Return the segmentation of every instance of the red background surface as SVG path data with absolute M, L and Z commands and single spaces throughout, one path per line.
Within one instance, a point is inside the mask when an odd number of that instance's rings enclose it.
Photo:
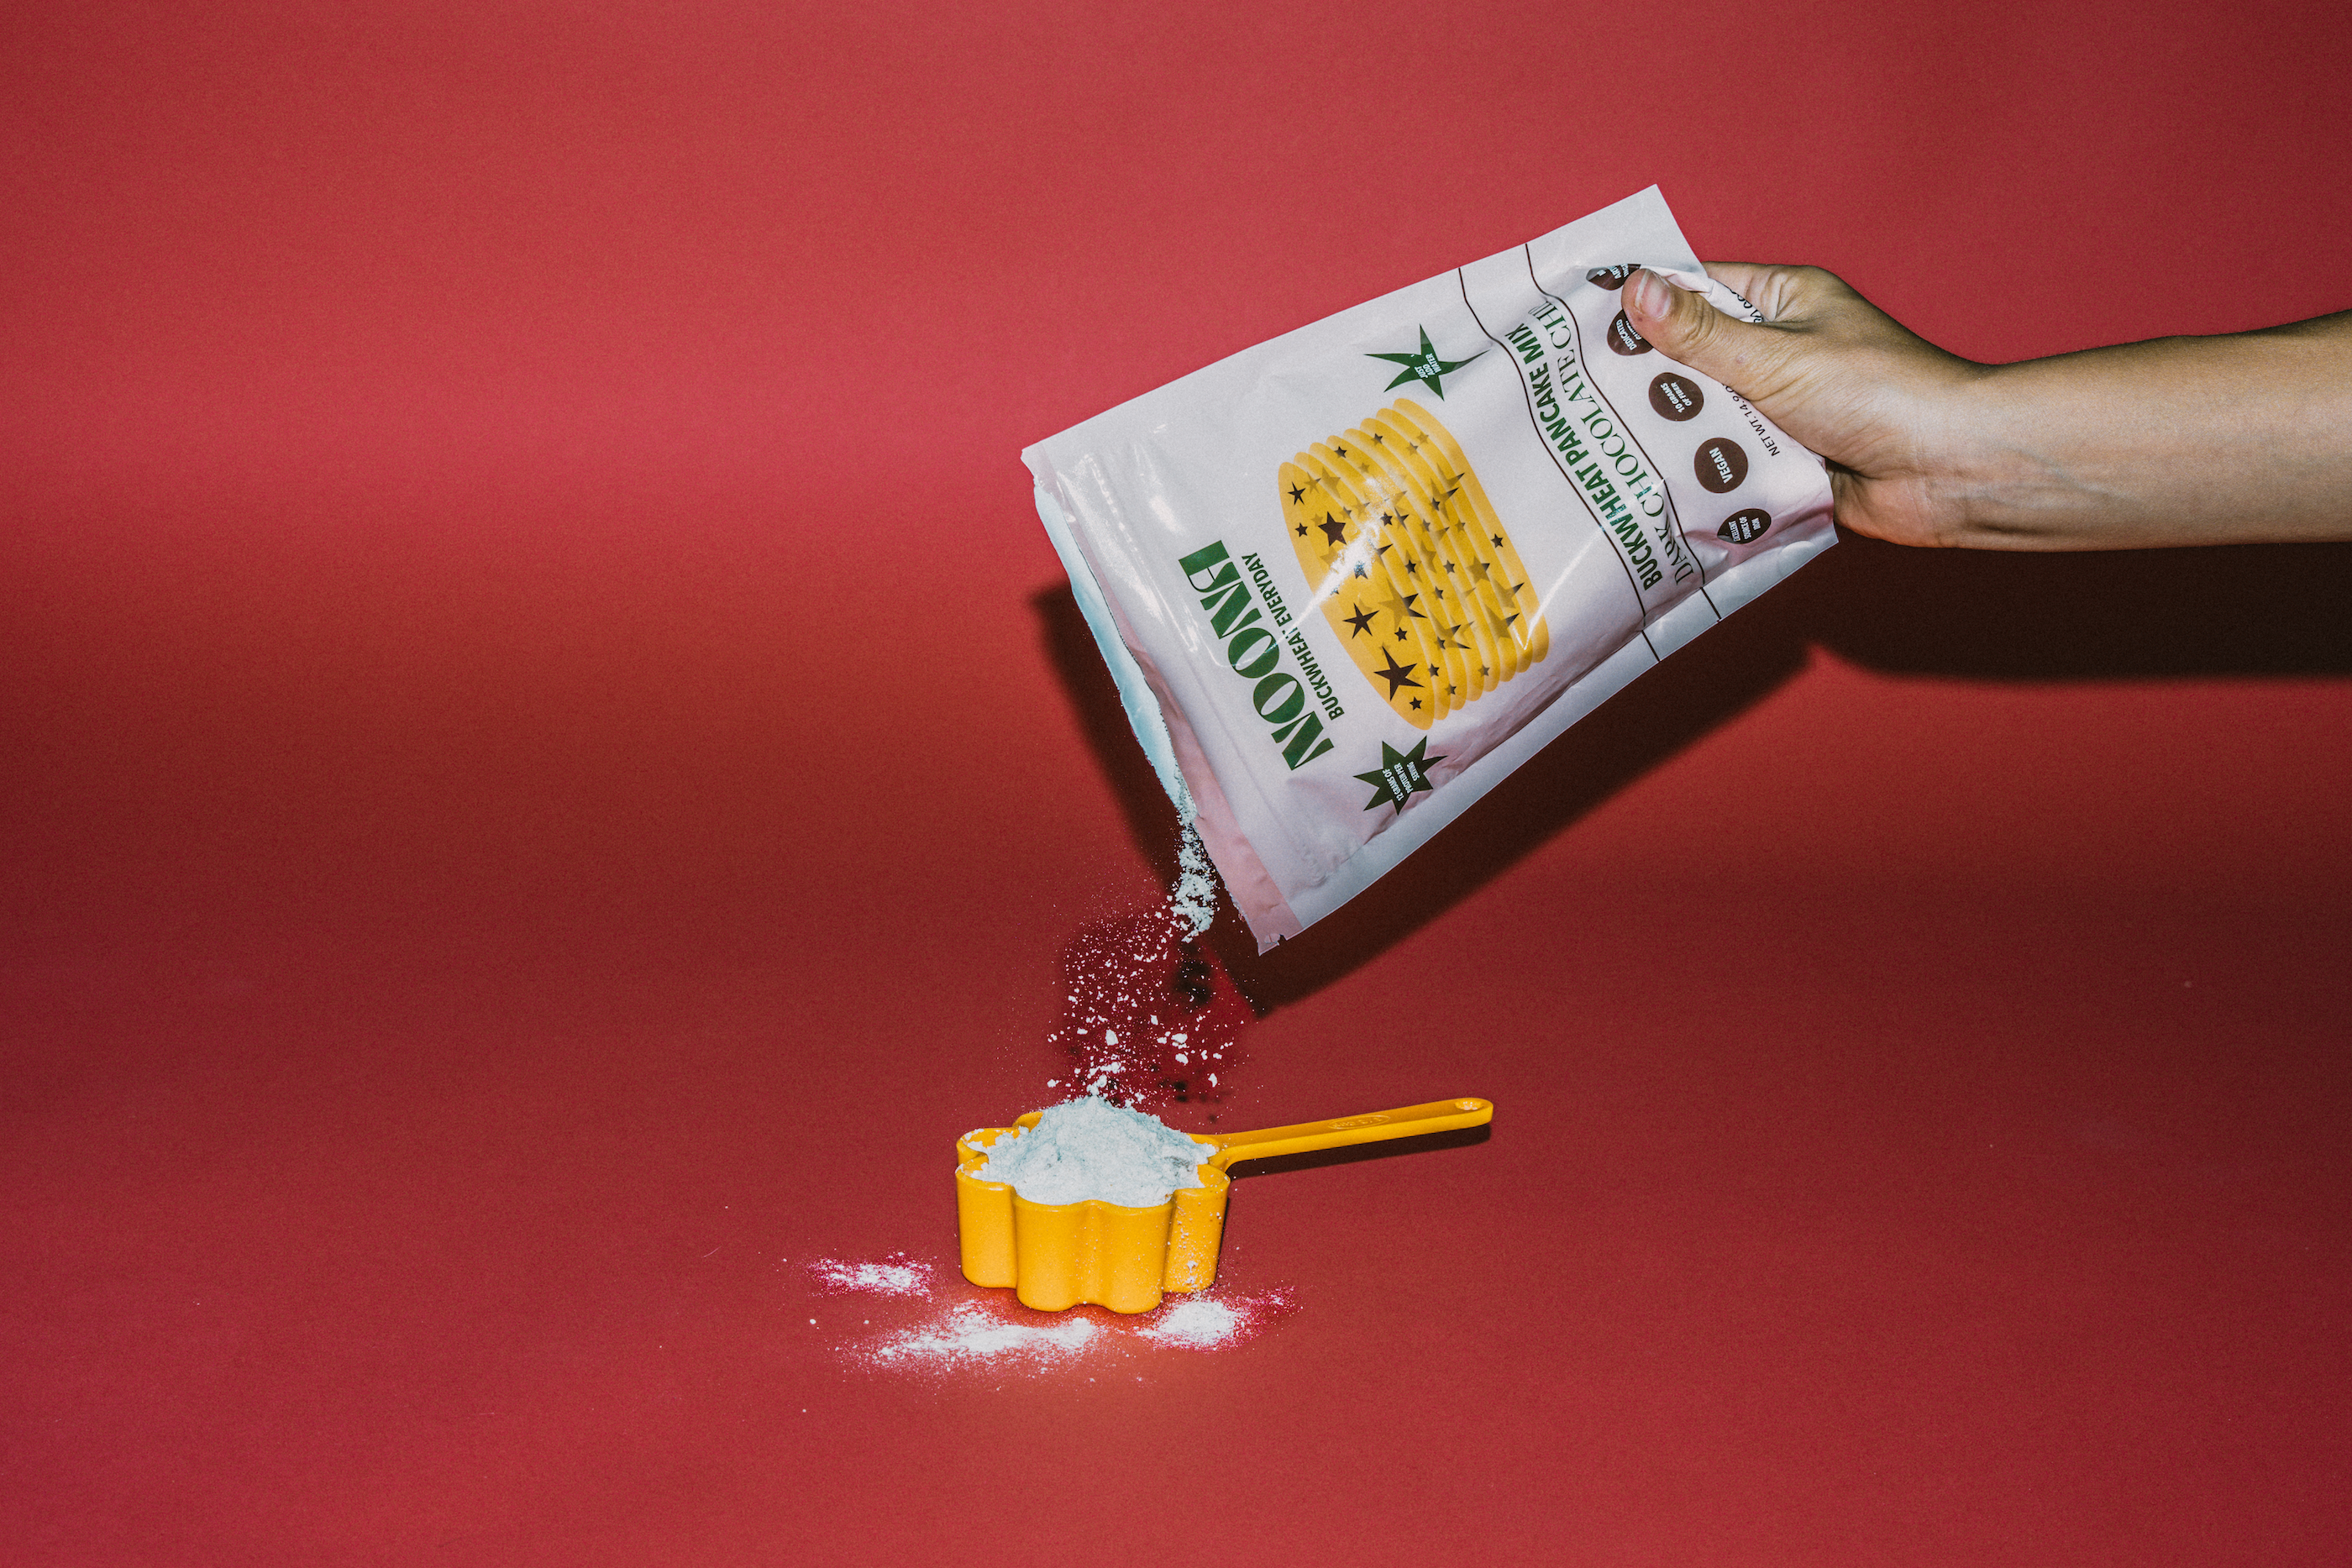
M 2298 318 L 2352 304 L 2351 53 L 2341 6 L 1652 7 L 676 5 L 18 6 L 2 22 L 0 785 L 0 1531 L 9 1562 L 37 1564 L 948 1563 L 1003 1550 L 1038 1563 L 2241 1563 L 2341 1560 L 2352 1528 L 2352 1069 L 2349 561 L 2338 549 L 2004 560 L 1843 546 L 1582 726 L 1387 883 L 1241 977 L 1265 1008 L 1227 1115 L 1255 1124 L 1475 1092 L 1502 1108 L 1486 1143 L 1243 1179 L 1224 1262 L 1232 1290 L 1291 1289 L 1298 1312 L 1239 1350 L 1109 1352 L 1048 1373 L 884 1375 L 842 1358 L 863 1303 L 812 1293 L 809 1257 L 952 1259 L 950 1142 L 1045 1099 L 1063 946 L 1162 886 L 1172 830 L 1076 623 L 1015 458 L 1019 446 L 1248 343 L 1544 230 L 1656 181 L 1702 254 L 1823 263 L 1946 346 L 1985 360 Z

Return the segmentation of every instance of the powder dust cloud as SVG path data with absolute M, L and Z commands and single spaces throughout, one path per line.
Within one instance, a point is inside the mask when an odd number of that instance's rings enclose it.
M 1240 1033 L 1259 1016 L 1204 939 L 1215 917 L 1220 889 L 1202 844 L 1188 825 L 1179 844 L 1179 872 L 1165 902 L 1149 912 L 1087 925 L 1066 946 L 1062 957 L 1063 1003 L 1059 1024 L 1048 1039 L 1070 1063 L 1064 1075 L 1048 1081 L 1065 1103 L 1047 1113 L 1100 1121 L 1140 1112 L 1137 1123 L 1177 1104 L 1217 1105 L 1233 1092 Z M 1130 1317 L 1087 1306 L 1051 1314 L 1023 1307 L 1011 1291 L 969 1286 L 957 1269 L 893 1254 L 877 1260 L 822 1257 L 801 1265 L 816 1298 L 809 1322 L 845 1363 L 876 1373 L 1027 1372 L 1106 1367 L 1114 1360 L 1235 1350 L 1264 1335 L 1298 1309 L 1288 1287 L 1170 1297 L 1154 1312 Z M 1042 1176 L 1080 1175 L 1085 1147 L 1063 1148 Z M 1171 1166 L 1136 1203 L 1164 1201 L 1166 1185 L 1198 1186 Z M 1124 1166 L 1132 1150 L 1101 1150 L 1106 1162 Z
M 1092 1094 L 1154 1113 L 1178 1103 L 1218 1104 L 1231 1092 L 1241 1057 L 1237 1038 L 1258 1016 L 1204 938 L 1215 914 L 1218 886 L 1197 835 L 1188 828 L 1179 846 L 1180 871 L 1166 903 L 1145 913 L 1088 925 L 1070 942 L 1062 957 L 1063 1001 L 1059 1024 L 1048 1038 L 1068 1059 L 1071 1075 L 1048 1082 L 1069 1095 Z

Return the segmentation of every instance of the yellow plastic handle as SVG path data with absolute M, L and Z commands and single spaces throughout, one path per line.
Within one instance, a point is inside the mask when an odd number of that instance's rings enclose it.
M 1418 1135 L 1484 1124 L 1493 1119 L 1493 1103 L 1478 1098 L 1461 1098 L 1423 1103 L 1383 1112 L 1211 1137 L 1220 1149 L 1207 1163 L 1223 1170 L 1235 1161 L 1279 1156 L 1345 1145 Z

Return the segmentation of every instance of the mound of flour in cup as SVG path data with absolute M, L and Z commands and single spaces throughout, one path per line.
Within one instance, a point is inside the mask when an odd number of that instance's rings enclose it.
M 1055 1205 L 1097 1200 L 1125 1207 L 1149 1207 L 1166 1202 L 1175 1189 L 1202 1186 L 1197 1166 L 1215 1151 L 1171 1129 L 1154 1117 L 1090 1095 L 1045 1109 L 1035 1126 L 998 1139 L 979 1176 L 983 1180 L 1011 1183 L 1020 1197 L 1034 1203 Z

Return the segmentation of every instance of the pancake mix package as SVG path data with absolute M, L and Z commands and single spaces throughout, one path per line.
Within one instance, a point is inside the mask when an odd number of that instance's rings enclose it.
M 1391 869 L 1548 742 L 1647 669 L 1833 543 L 1831 494 L 1822 464 L 1727 387 L 1667 360 L 1633 330 L 1617 293 L 1636 266 L 1647 266 L 1729 313 L 1761 319 L 1749 302 L 1708 278 L 1654 188 L 1530 242 L 1255 346 L 1044 441 L 1025 451 L 1041 515 L 1159 776 L 1198 831 L 1262 950 L 1302 931 Z

